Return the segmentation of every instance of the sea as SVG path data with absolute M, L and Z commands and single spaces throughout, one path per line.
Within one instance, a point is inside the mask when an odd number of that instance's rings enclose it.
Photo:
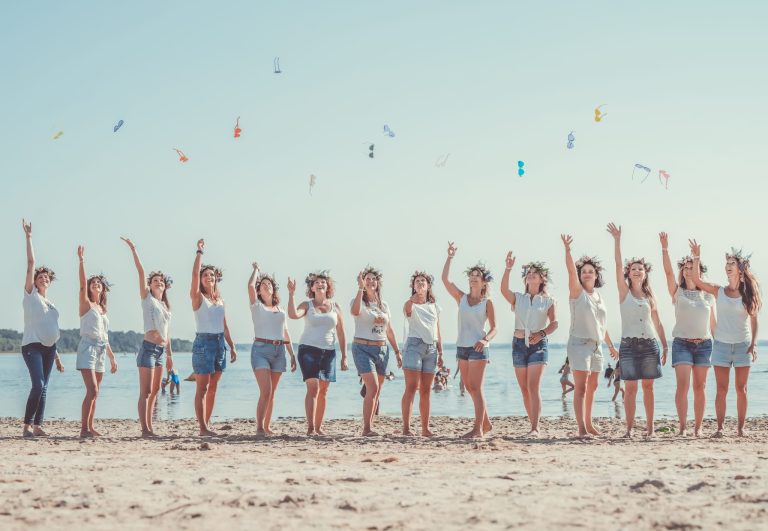
M 250 349 L 248 345 L 238 347 L 239 359 L 233 364 L 228 364 L 219 385 L 213 417 L 217 421 L 254 417 L 258 398 L 258 388 L 250 363 Z M 116 374 L 105 373 L 97 405 L 96 418 L 137 419 L 138 373 L 134 353 L 116 354 L 119 369 Z M 514 375 L 510 343 L 491 346 L 491 362 L 486 370 L 485 391 L 490 416 L 525 416 L 521 394 Z M 60 373 L 54 369 L 50 379 L 45 417 L 73 420 L 80 418 L 80 409 L 85 390 L 80 373 L 74 369 L 76 354 L 61 354 L 66 372 Z M 0 355 L 0 417 L 22 417 L 30 387 L 29 375 L 21 354 Z M 191 353 L 174 353 L 175 366 L 182 380 L 180 393 L 172 395 L 167 392 L 158 396 L 155 415 L 159 421 L 194 418 L 195 382 L 182 381 L 192 372 Z M 330 385 L 326 418 L 354 418 L 362 415 L 361 386 L 353 364 L 349 348 L 350 371 L 340 371 L 337 358 L 337 381 Z M 549 364 L 545 370 L 542 382 L 542 414 L 546 417 L 573 417 L 572 392 L 563 397 L 558 372 L 566 357 L 564 345 L 550 345 Z M 299 369 L 294 373 L 286 372 L 281 379 L 276 394 L 273 417 L 304 417 L 305 386 Z M 432 393 L 431 414 L 436 416 L 473 417 L 472 401 L 468 394 L 461 395 L 458 378 L 452 379 L 447 390 Z M 768 415 L 768 366 L 759 359 L 751 371 L 749 381 L 749 417 Z M 674 372 L 669 363 L 662 369 L 663 377 L 655 382 L 655 409 L 657 418 L 676 418 Z M 400 416 L 404 383 L 402 371 L 397 368 L 392 354 L 389 368 L 395 375 L 394 380 L 384 382 L 380 402 L 380 415 Z M 593 410 L 594 416 L 622 418 L 624 414 L 621 398 L 612 403 L 614 388 L 601 376 Z M 711 369 L 708 374 L 706 416 L 714 417 L 715 379 Z M 735 416 L 735 394 L 731 371 L 731 384 L 727 404 L 727 415 Z M 458 365 L 450 353 L 456 351 L 446 344 L 445 351 L 452 377 Z M 637 417 L 644 417 L 641 397 L 638 397 Z M 693 415 L 693 397 L 689 392 L 689 420 Z M 418 413 L 418 393 L 414 405 L 414 414 Z

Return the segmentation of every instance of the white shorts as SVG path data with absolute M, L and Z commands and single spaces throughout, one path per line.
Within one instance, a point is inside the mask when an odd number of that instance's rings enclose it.
M 591 339 L 582 338 L 570 336 L 567 346 L 567 354 L 572 371 L 602 372 L 603 364 L 603 359 L 601 347 L 602 345 Z
M 76 362 L 76 370 L 88 369 L 100 373 L 105 373 L 106 343 L 100 343 L 86 337 L 81 339 L 78 348 Z

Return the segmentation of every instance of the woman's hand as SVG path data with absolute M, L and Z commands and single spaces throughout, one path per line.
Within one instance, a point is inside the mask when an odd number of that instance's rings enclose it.
M 572 236 L 567 234 L 561 234 L 561 239 L 564 245 L 566 251 L 570 251 L 573 240 Z
M 204 250 L 205 243 L 203 238 L 202 238 L 198 240 L 197 245 L 197 250 L 201 252 L 205 251 Z
M 444 367 L 443 354 L 442 352 L 438 352 L 437 363 L 437 367 L 441 369 Z
M 615 347 L 611 345 L 612 346 L 609 346 L 610 355 L 612 359 L 617 360 L 619 359 L 619 353 Z
M 755 362 L 757 357 L 757 352 L 755 343 L 751 343 L 747 350 L 747 354 L 751 354 L 752 362 Z
M 110 373 L 112 373 L 113 374 L 117 372 L 118 368 L 117 362 L 115 358 L 113 357 L 111 358 L 110 359 L 111 366 Z
M 235 348 L 233 347 L 231 350 L 230 362 L 233 363 L 235 363 L 237 359 L 237 353 Z
M 296 282 L 295 280 L 288 277 L 287 286 L 288 291 L 290 296 L 293 296 L 295 292 L 296 288 Z
M 477 341 L 474 346 L 474 350 L 477 352 L 483 352 L 484 349 L 488 347 L 489 343 L 487 339 L 482 339 L 478 341 Z
M 60 372 L 64 372 L 64 366 L 59 356 L 57 355 L 55 358 L 55 362 L 57 370 Z
M 689 246 L 693 257 L 700 257 L 701 255 L 701 245 L 697 243 L 698 242 L 694 239 L 689 239 Z
M 252 264 L 253 270 L 258 272 L 259 268 L 258 262 L 254 261 Z
M 668 234 L 665 232 L 660 232 L 659 235 L 660 242 L 661 244 L 662 250 L 667 250 L 668 248 Z
M 79 260 L 82 261 L 84 260 L 84 248 L 81 244 L 77 249 L 77 255 Z
M 621 237 L 621 226 L 618 226 L 611 222 L 607 225 L 607 231 L 611 234 L 614 239 L 614 240 L 619 241 Z
M 542 331 L 537 331 L 539 332 L 534 332 L 529 335 L 529 344 L 531 345 L 535 345 L 542 341 L 546 336 L 546 334 Z
M 398 368 L 402 368 L 403 362 L 403 360 L 402 355 L 400 351 L 396 351 L 395 353 L 397 365 Z
M 32 226 L 31 222 L 27 223 L 26 223 L 24 219 L 22 219 L 22 225 L 25 235 L 27 238 L 31 238 L 32 234 Z
M 357 277 L 358 287 L 362 291 L 365 287 L 363 272 L 360 272 Z
M 666 365 L 667 358 L 668 354 L 668 347 L 664 346 L 666 347 L 663 347 L 661 358 L 661 362 L 662 366 Z
M 129 247 L 132 251 L 135 250 L 135 245 L 129 238 L 121 237 L 121 241 L 122 239 Z
M 512 251 L 509 251 L 506 256 L 506 268 L 507 270 L 511 270 L 514 266 L 516 259 L 514 256 Z
M 345 355 L 341 357 L 341 370 L 344 371 L 348 370 L 348 367 L 347 358 Z
M 166 368 L 169 373 L 173 370 L 173 361 L 172 356 L 168 355 L 166 357 Z
M 452 258 L 456 255 L 457 247 L 453 244 L 455 243 L 449 241 L 448 244 L 448 249 L 447 251 L 448 257 Z
M 290 356 L 290 364 L 291 372 L 295 372 L 297 368 L 297 365 L 295 356 L 292 353 Z

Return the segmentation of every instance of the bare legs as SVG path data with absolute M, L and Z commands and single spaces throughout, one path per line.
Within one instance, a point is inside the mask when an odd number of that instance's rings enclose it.
M 580 371 L 574 370 L 573 373 L 575 385 L 574 404 L 574 413 L 576 417 L 578 428 L 578 437 L 583 438 L 592 435 L 600 435 L 600 433 L 594 426 L 592 422 L 592 411 L 595 393 L 598 386 L 599 372 Z
M 715 366 L 714 368 L 716 383 L 716 390 L 715 407 L 717 423 L 717 430 L 713 435 L 713 437 L 723 437 L 723 426 L 725 418 L 726 408 L 726 399 L 729 385 L 730 367 L 723 367 Z
M 730 367 L 724 367 L 714 366 L 717 388 L 715 406 L 717 421 L 717 430 L 713 437 L 723 437 L 723 427 L 726 411 L 726 399 L 728 391 L 730 375 Z M 739 367 L 734 368 L 735 376 L 735 386 L 737 397 L 737 432 L 740 437 L 745 435 L 744 428 L 748 404 L 747 393 L 747 384 L 750 367 Z
M 101 381 L 103 377 L 103 373 L 95 371 L 91 369 L 82 369 L 80 370 L 86 389 L 86 394 L 82 404 L 81 413 L 81 430 L 80 437 L 84 438 L 88 437 L 101 436 L 95 430 L 93 424 L 96 406 L 96 400 L 98 396 Z
M 474 425 L 471 431 L 463 435 L 464 438 L 482 437 L 487 432 L 491 431 L 492 427 L 487 414 L 486 402 L 483 389 L 484 374 L 487 363 L 487 360 L 459 360 L 459 369 L 461 373 L 461 377 L 467 391 L 473 400 L 475 415 Z
M 626 391 L 624 401 L 625 414 L 627 425 L 627 431 L 624 437 L 631 437 L 635 422 L 636 404 L 636 399 L 638 388 L 638 381 L 634 380 L 625 380 Z M 645 379 L 640 380 L 643 391 L 643 399 L 646 416 L 647 426 L 646 436 L 651 437 L 654 433 L 654 396 L 653 379 Z
M 540 391 L 541 381 L 545 364 L 532 364 L 525 368 L 515 368 L 515 373 L 523 398 L 525 408 L 531 424 L 531 429 L 528 435 L 530 436 L 537 437 L 539 433 L 539 419 L 541 415 L 541 395 Z
M 737 397 L 737 430 L 738 436 L 742 437 L 745 435 L 744 428 L 746 417 L 748 403 L 747 396 L 747 384 L 750 368 L 751 367 L 739 367 L 734 369 L 735 373 L 735 385 Z
M 378 434 L 372 431 L 373 419 L 381 390 L 385 377 L 375 372 L 361 374 L 366 390 L 366 394 L 363 403 L 363 436 L 377 436 Z
M 200 436 L 212 436 L 217 434 L 209 429 L 210 418 L 215 401 L 215 397 L 217 386 L 222 374 L 221 370 L 210 374 L 196 374 L 196 379 L 195 410 L 200 430 Z
M 280 372 L 273 372 L 268 369 L 256 369 L 254 372 L 260 391 L 256 414 L 257 426 L 257 435 L 274 434 L 270 429 L 271 418 L 274 402 L 275 392 L 282 373 Z
M 705 407 L 705 386 L 709 366 L 676 365 L 675 369 L 677 384 L 675 399 L 679 422 L 679 436 L 686 436 L 686 431 L 688 404 L 688 393 L 692 373 L 693 379 L 694 409 L 695 424 L 694 425 L 694 435 L 698 438 L 701 434 L 701 429 Z
M 434 434 L 429 430 L 430 400 L 431 387 L 434 376 L 431 372 L 423 373 L 423 372 L 404 369 L 405 379 L 405 391 L 401 403 L 403 423 L 403 435 L 413 435 L 410 429 L 410 420 L 412 408 L 416 392 L 418 389 L 420 398 L 419 403 L 419 407 L 421 426 L 421 435 L 427 437 L 432 437 Z
M 326 435 L 322 430 L 322 424 L 326 407 L 326 400 L 328 388 L 330 382 L 320 380 L 316 378 L 310 378 L 305 381 L 307 388 L 307 392 L 305 398 L 305 410 L 308 430 L 307 435 L 317 434 L 318 435 Z
M 149 368 L 145 367 L 139 367 L 140 390 L 140 394 L 138 402 L 138 411 L 143 437 L 151 437 L 155 435 L 153 431 L 152 422 L 152 414 L 157 395 L 159 391 L 163 369 L 162 367 Z

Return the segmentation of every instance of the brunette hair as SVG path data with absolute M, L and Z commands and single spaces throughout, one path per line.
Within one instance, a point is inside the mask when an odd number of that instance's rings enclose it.
M 760 311 L 762 304 L 759 281 L 752 271 L 750 265 L 750 260 L 751 254 L 746 256 L 741 250 L 735 251 L 733 247 L 731 253 L 726 253 L 726 260 L 733 258 L 737 263 L 740 272 L 739 289 L 744 307 L 750 316 L 755 316 Z
M 595 288 L 599 288 L 603 286 L 604 282 L 602 274 L 603 270 L 600 260 L 596 257 L 591 257 L 585 255 L 575 262 L 575 266 L 577 270 L 577 275 L 579 282 L 583 286 L 581 279 L 581 272 L 584 266 L 590 265 L 594 268 L 596 273 Z
M 273 277 L 267 274 L 262 274 L 257 278 L 256 283 L 256 292 L 258 300 L 265 304 L 265 302 L 262 297 L 259 291 L 262 282 L 267 281 L 271 283 L 273 290 L 271 305 L 276 306 L 279 304 L 280 300 L 278 293 L 278 285 Z
M 547 294 L 547 287 L 549 280 L 549 269 L 544 262 L 538 261 L 530 262 L 522 266 L 522 274 L 526 295 L 528 292 L 528 286 L 526 280 L 527 274 L 531 271 L 538 272 L 542 279 L 542 282 L 539 288 L 539 293 Z
M 200 266 L 200 278 L 199 287 L 200 291 L 203 295 L 207 295 L 215 300 L 219 299 L 218 283 L 223 280 L 223 275 L 222 270 L 215 266 L 210 264 L 204 264 Z M 213 271 L 215 280 L 214 279 L 214 284 L 213 293 L 210 294 L 206 293 L 202 280 L 202 274 L 207 270 Z
M 649 277 L 648 273 L 650 273 L 652 269 L 652 265 L 650 263 L 646 262 L 644 258 L 637 258 L 633 257 L 625 262 L 624 269 L 624 277 L 628 287 L 631 288 L 631 282 L 629 279 L 629 273 L 632 265 L 637 264 L 642 265 L 646 274 L 645 278 L 642 283 L 641 289 L 646 296 L 653 299 L 653 294 L 649 282 Z
M 319 279 L 324 279 L 326 282 L 328 287 L 326 293 L 327 298 L 331 299 L 335 293 L 335 284 L 328 270 L 320 271 L 308 274 L 305 279 L 306 289 L 306 294 L 308 298 L 313 299 L 314 295 L 312 289 L 314 282 Z
M 170 288 L 173 283 L 173 281 L 170 276 L 167 275 L 161 271 L 152 271 L 147 278 L 147 284 L 149 288 L 150 295 L 153 296 L 151 290 L 151 284 L 153 277 L 160 276 L 165 284 L 165 287 L 161 296 L 161 300 L 169 311 L 171 307 L 169 300 L 167 296 L 167 292 Z
M 683 272 L 684 268 L 687 263 L 693 263 L 693 256 L 687 255 L 677 262 L 678 270 L 679 268 L 678 281 L 678 285 L 684 289 L 686 285 L 684 279 Z M 705 274 L 708 269 L 704 264 L 700 262 L 699 264 L 700 270 L 701 275 Z M 695 286 L 694 290 L 699 290 L 699 286 Z
M 88 278 L 86 285 L 86 293 L 88 301 L 97 303 L 106 314 L 107 308 L 107 293 L 110 289 L 111 285 L 103 274 L 98 275 L 93 275 Z M 90 290 L 92 282 L 98 280 L 102 285 L 102 291 L 98 301 L 92 300 Z
M 376 304 L 380 307 L 382 307 L 381 291 L 383 274 L 378 270 L 371 266 L 367 266 L 361 273 L 363 280 L 368 274 L 372 274 L 375 278 L 377 282 L 376 291 L 375 289 L 377 299 Z M 368 306 L 372 303 L 368 298 L 367 290 L 363 290 L 362 301 Z
M 488 287 L 488 283 L 493 282 L 493 276 L 490 270 L 483 264 L 483 263 L 479 262 L 475 265 L 469 267 L 465 269 L 465 273 L 469 278 L 472 272 L 476 271 L 480 274 L 483 281 L 485 283 L 481 290 L 481 297 L 487 297 Z
M 422 277 L 427 281 L 428 285 L 427 293 L 426 298 L 427 302 L 432 303 L 436 300 L 432 291 L 434 277 L 426 272 L 417 270 L 412 275 L 410 281 L 411 294 L 413 295 L 416 293 L 415 286 L 415 282 L 418 277 Z
M 42 266 L 35 269 L 34 272 L 33 283 L 37 279 L 39 275 L 43 273 L 47 273 L 49 277 L 49 281 L 52 282 L 55 280 L 55 272 L 50 268 L 46 266 Z

